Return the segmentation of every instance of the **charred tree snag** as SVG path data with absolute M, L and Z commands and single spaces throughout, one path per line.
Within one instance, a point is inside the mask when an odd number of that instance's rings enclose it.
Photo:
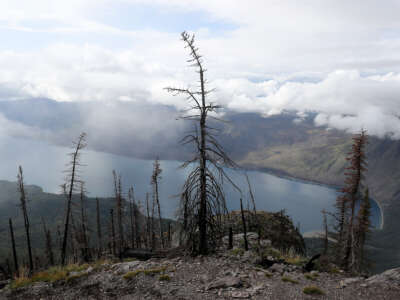
M 81 166 L 80 161 L 80 151 L 86 147 L 86 133 L 81 133 L 81 134 L 76 142 L 73 142 L 74 151 L 68 155 L 71 157 L 71 161 L 69 163 L 69 167 L 66 171 L 67 175 L 66 178 L 66 182 L 64 186 L 66 191 L 68 188 L 67 201 L 67 207 L 65 217 L 64 229 L 64 233 L 61 252 L 61 264 L 65 266 L 66 260 L 67 243 L 69 231 L 69 222 L 71 213 L 72 195 L 75 190 L 75 184 L 82 181 L 79 179 L 78 170 L 79 166 Z
M 207 100 L 207 96 L 213 91 L 206 88 L 207 82 L 205 75 L 206 70 L 203 65 L 203 60 L 195 43 L 194 36 L 184 31 L 181 36 L 185 46 L 189 51 L 190 58 L 188 62 L 195 68 L 199 76 L 199 85 L 197 89 L 168 87 L 165 89 L 175 95 L 184 95 L 192 105 L 189 110 L 192 114 L 187 114 L 181 118 L 195 122 L 195 130 L 182 139 L 182 144 L 193 144 L 195 151 L 193 158 L 182 164 L 182 169 L 193 165 L 193 169 L 189 174 L 183 187 L 181 201 L 187 201 L 180 207 L 189 210 L 187 229 L 188 240 L 194 244 L 192 251 L 199 254 L 208 254 L 210 249 L 215 247 L 222 233 L 222 215 L 227 212 L 225 198 L 222 186 L 223 179 L 227 180 L 237 188 L 226 174 L 223 167 L 236 167 L 235 163 L 228 157 L 218 142 L 214 133 L 216 129 L 208 126 L 207 120 L 211 118 L 218 119 L 208 114 L 216 112 L 219 106 Z M 199 243 L 194 243 L 197 238 Z
M 28 214 L 27 209 L 27 203 L 24 185 L 23 172 L 22 168 L 23 167 L 19 166 L 19 171 L 17 176 L 18 180 L 18 187 L 20 194 L 20 205 L 23 215 L 24 220 L 24 224 L 26 235 L 28 253 L 29 263 L 29 269 L 30 275 L 32 275 L 34 268 L 33 261 L 31 244 L 30 235 L 30 226 Z

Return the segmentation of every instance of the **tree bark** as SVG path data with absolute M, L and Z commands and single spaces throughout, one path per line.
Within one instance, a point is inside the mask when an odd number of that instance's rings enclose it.
M 12 248 L 14 264 L 15 272 L 16 272 L 16 276 L 19 277 L 19 270 L 18 259 L 16 250 L 14 234 L 12 220 L 13 219 L 9 218 L 9 223 L 10 233 Z

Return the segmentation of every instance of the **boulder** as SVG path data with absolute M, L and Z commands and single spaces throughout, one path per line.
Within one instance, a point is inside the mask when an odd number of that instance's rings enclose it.
M 394 284 L 400 286 L 400 268 L 393 268 L 395 269 L 391 269 L 387 270 L 380 274 L 375 275 L 365 280 L 370 284 L 379 283 L 385 283 Z
M 270 271 L 276 273 L 274 272 L 281 274 L 283 274 L 285 270 L 285 266 L 284 264 L 274 263 L 269 269 Z
M 233 287 L 240 287 L 244 284 L 243 283 L 240 278 L 232 276 L 225 276 L 209 284 L 206 289 L 208 290 L 224 288 Z

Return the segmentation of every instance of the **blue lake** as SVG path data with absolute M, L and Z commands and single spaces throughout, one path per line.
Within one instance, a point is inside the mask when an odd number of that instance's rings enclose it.
M 278 211 L 285 208 L 287 214 L 291 216 L 295 224 L 299 224 L 302 232 L 318 230 L 322 227 L 322 219 L 321 210 L 335 211 L 333 207 L 338 194 L 336 190 L 326 186 L 282 178 L 266 173 L 255 171 L 248 171 L 256 201 L 257 209 L 272 211 Z M 64 176 L 63 171 L 68 160 L 67 154 L 72 150 L 67 148 L 53 146 L 40 142 L 4 137 L 0 137 L 0 153 L 2 160 L 0 171 L 0 179 L 15 181 L 18 164 L 23 166 L 26 183 L 41 186 L 45 192 L 59 193 Z M 130 186 L 134 187 L 136 199 L 144 201 L 146 192 L 151 192 L 150 181 L 153 161 L 143 160 L 92 151 L 83 151 L 82 161 L 86 166 L 82 167 L 81 177 L 86 181 L 86 189 L 91 197 L 113 196 L 112 170 L 115 169 L 122 177 L 123 188 L 126 192 Z M 182 170 L 178 168 L 180 163 L 176 161 L 161 161 L 162 175 L 160 187 L 160 194 L 163 216 L 173 218 L 179 200 L 174 196 L 179 193 L 189 169 Z M 234 182 L 243 190 L 245 204 L 249 197 L 246 180 L 243 173 L 228 171 Z M 238 210 L 240 195 L 227 185 L 225 189 L 228 208 Z M 379 227 L 381 223 L 381 214 L 378 205 L 373 200 L 372 205 L 372 220 L 375 227 Z

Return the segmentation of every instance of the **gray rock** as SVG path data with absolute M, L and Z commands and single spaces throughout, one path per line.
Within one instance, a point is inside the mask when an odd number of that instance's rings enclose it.
M 340 281 L 340 283 L 339 283 L 341 288 L 344 288 L 349 285 L 355 283 L 362 281 L 364 279 L 361 277 L 354 277 L 350 278 L 346 278 Z
M 1 281 L 0 282 L 0 289 L 4 289 L 3 288 L 10 283 L 10 280 L 3 280 Z
M 251 297 L 249 296 L 251 295 L 247 292 L 245 292 L 235 291 L 231 293 L 231 297 L 234 298 L 238 298 L 243 299 Z
M 272 245 L 271 240 L 263 239 L 264 240 L 260 240 L 260 246 L 265 247 L 270 247 Z
M 376 283 L 387 283 L 400 285 L 400 268 L 396 268 L 394 269 L 390 269 L 380 274 L 378 274 L 368 278 L 366 281 L 371 284 Z
M 231 276 L 227 276 L 222 278 L 221 278 L 209 284 L 206 289 L 208 290 L 224 288 L 233 287 L 241 287 L 243 284 L 240 278 Z
M 268 269 L 272 272 L 275 272 L 281 274 L 283 274 L 285 270 L 285 265 L 277 263 L 275 263 Z

